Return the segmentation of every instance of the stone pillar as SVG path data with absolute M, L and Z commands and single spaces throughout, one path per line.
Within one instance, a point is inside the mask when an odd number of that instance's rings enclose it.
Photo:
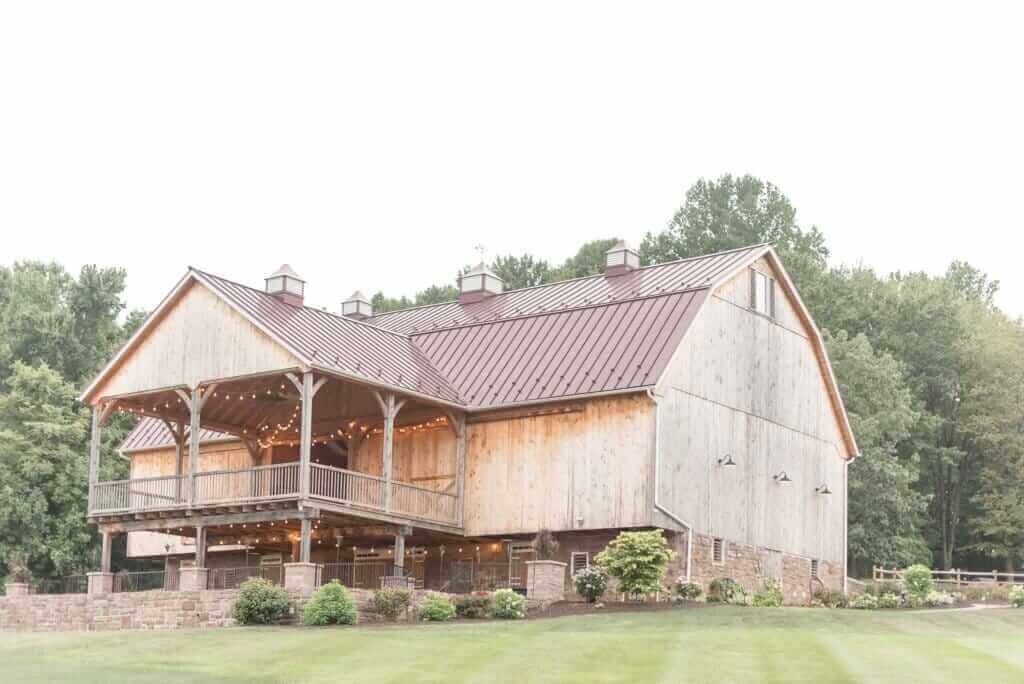
M 29 595 L 29 584 L 20 582 L 7 582 L 5 586 L 6 590 L 6 597 L 25 596 Z
M 208 569 L 204 567 L 182 567 L 179 571 L 179 591 L 191 591 L 204 590 L 207 588 L 208 574 Z
M 564 601 L 565 579 L 567 564 L 562 562 L 550 560 L 541 560 L 539 561 L 527 561 L 527 597 L 532 600 L 545 601 Z
M 284 585 L 287 590 L 299 593 L 303 597 L 311 596 L 316 587 L 316 574 L 317 568 L 316 564 L 307 562 L 294 562 L 284 564 Z
M 89 595 L 100 595 L 113 593 L 113 581 L 114 577 L 113 573 L 107 572 L 92 572 L 87 574 L 87 590 Z

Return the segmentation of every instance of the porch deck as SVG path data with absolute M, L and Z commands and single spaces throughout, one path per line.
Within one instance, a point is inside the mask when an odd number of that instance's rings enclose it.
M 161 512 L 219 506 L 261 504 L 300 499 L 300 464 L 295 462 L 234 470 L 223 470 L 195 473 L 192 492 L 188 475 L 151 477 L 94 483 L 90 489 L 89 516 L 102 516 Z M 310 464 L 309 498 L 358 510 L 383 513 L 408 519 L 452 526 L 458 526 L 457 495 L 392 480 L 388 491 L 388 482 L 382 477 L 321 464 Z

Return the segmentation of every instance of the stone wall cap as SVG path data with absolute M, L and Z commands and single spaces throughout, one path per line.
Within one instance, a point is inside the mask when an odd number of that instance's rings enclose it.
M 534 560 L 532 561 L 526 561 L 527 565 L 537 564 L 558 565 L 556 566 L 567 567 L 568 563 L 554 560 Z
M 281 564 L 285 567 L 316 567 L 317 564 L 309 562 L 290 562 Z

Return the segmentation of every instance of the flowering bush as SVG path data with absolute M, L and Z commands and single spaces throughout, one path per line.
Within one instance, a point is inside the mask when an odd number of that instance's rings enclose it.
M 275 622 L 285 616 L 289 609 L 289 598 L 285 589 L 264 578 L 251 578 L 242 583 L 238 596 L 232 608 L 233 617 L 239 623 L 244 625 L 253 624 L 269 624 Z
M 883 609 L 899 608 L 901 604 L 901 598 L 896 594 L 887 592 L 877 596 L 877 607 Z
M 1014 585 L 1009 592 L 1009 599 L 1012 605 L 1017 608 L 1021 608 L 1024 607 L 1024 586 L 1020 585 Z
M 764 586 L 763 591 L 756 593 L 753 598 L 752 605 L 756 607 L 781 607 L 783 604 L 783 596 L 780 583 L 777 579 L 767 577 L 764 581 Z
M 429 593 L 420 604 L 418 610 L 418 616 L 420 620 L 431 621 L 446 621 L 452 619 L 456 614 L 455 608 L 451 601 L 446 597 L 435 593 Z
M 677 596 L 680 600 L 689 601 L 696 601 L 700 599 L 703 593 L 700 584 L 690 581 L 686 581 L 684 577 L 680 577 L 676 581 L 674 589 Z
M 873 610 L 879 607 L 878 599 L 874 595 L 867 593 L 862 593 L 856 595 L 848 601 L 848 606 L 854 609 Z
M 586 601 L 592 603 L 598 600 L 605 592 L 607 588 L 607 574 L 601 569 L 595 566 L 591 566 L 579 570 L 574 576 L 574 582 L 576 590 Z
M 924 600 L 924 604 L 931 607 L 939 607 L 955 605 L 957 601 L 956 595 L 940 591 L 931 591 L 926 596 Z
M 339 582 L 335 580 L 322 586 L 313 596 L 311 600 L 307 603 L 303 612 L 303 623 L 309 626 L 335 624 L 344 624 L 349 625 L 357 623 L 357 610 L 354 602 L 346 590 Z
M 498 589 L 493 596 L 493 604 L 492 613 L 495 617 L 503 619 L 517 619 L 524 618 L 526 614 L 526 603 L 525 598 L 511 589 Z

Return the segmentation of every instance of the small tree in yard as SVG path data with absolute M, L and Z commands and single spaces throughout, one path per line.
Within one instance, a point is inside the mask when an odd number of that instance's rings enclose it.
M 645 596 L 659 591 L 669 562 L 675 555 L 669 548 L 661 530 L 640 532 L 623 532 L 610 542 L 603 552 L 596 556 L 596 563 L 609 575 L 618 579 L 620 591 L 632 596 Z

